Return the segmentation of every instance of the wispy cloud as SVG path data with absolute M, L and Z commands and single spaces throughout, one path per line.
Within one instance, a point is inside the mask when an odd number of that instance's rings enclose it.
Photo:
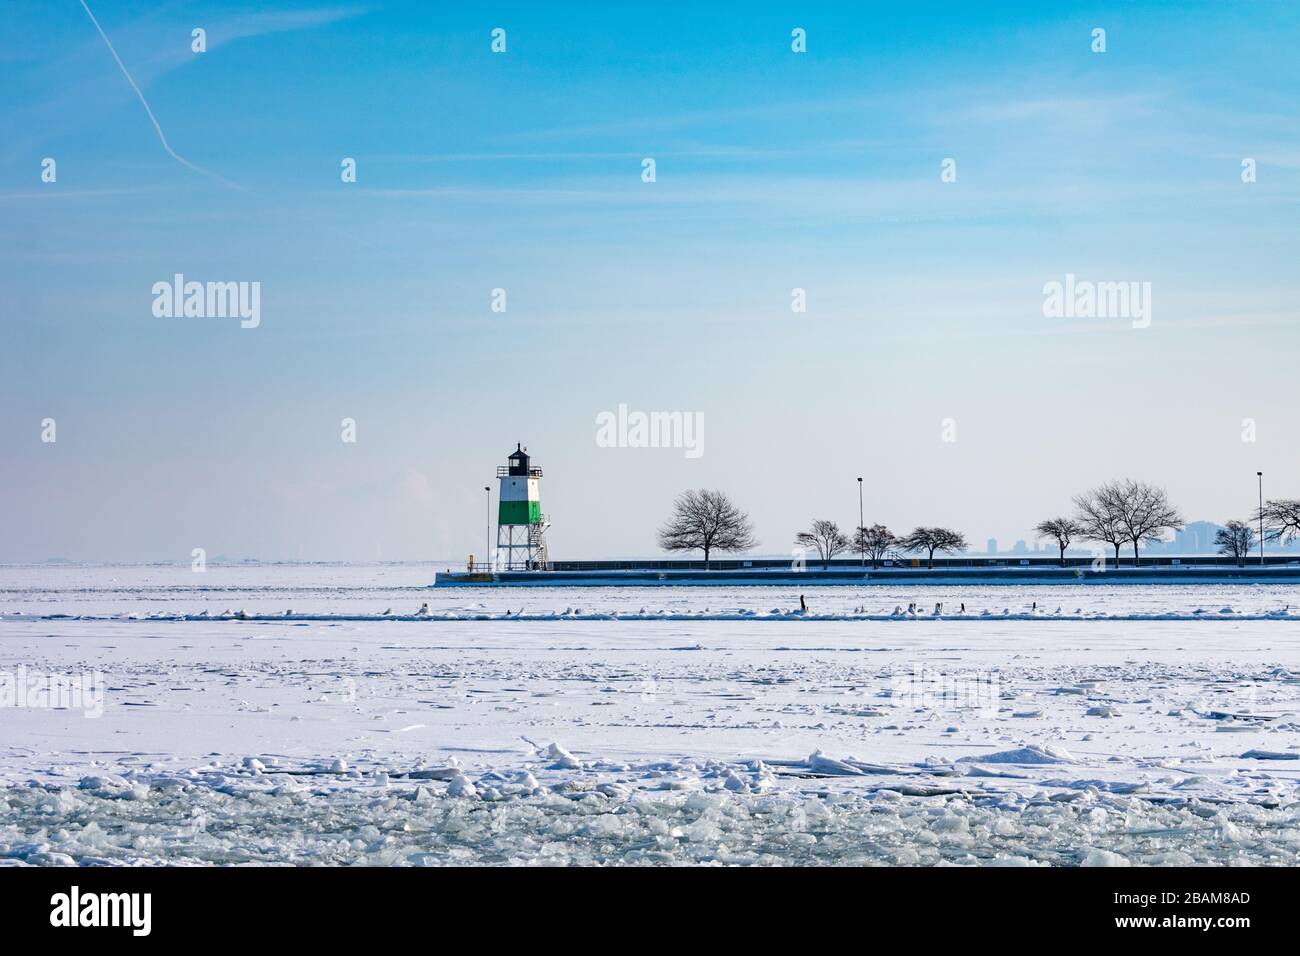
M 33 65 L 22 85 L 51 93 L 42 99 L 27 101 L 21 111 L 14 115 L 13 127 L 26 135 L 7 137 L 3 147 L 5 155 L 16 156 L 31 152 L 39 143 L 68 133 L 97 114 L 92 104 L 103 102 L 107 89 L 101 76 L 86 73 L 87 58 L 95 48 L 77 45 L 65 53 L 32 60 L 24 56 L 23 61 Z M 171 72 L 196 60 L 187 43 L 161 42 L 159 36 L 180 34 L 187 37 L 192 26 L 159 22 L 157 11 L 131 22 L 112 27 L 117 43 L 113 45 L 84 0 L 80 1 L 101 39 L 91 41 L 95 46 L 108 45 L 119 68 L 128 76 L 130 85 L 121 87 L 124 94 L 143 98 L 142 92 Z M 274 34 L 310 30 L 334 24 L 369 12 L 369 7 L 353 5 L 292 10 L 266 11 L 229 15 L 206 25 L 208 52 L 235 42 Z M 130 50 L 131 70 L 126 69 L 116 49 Z M 70 84 L 68 77 L 80 78 Z
M 367 13 L 370 8 L 363 6 L 324 8 L 296 10 L 263 11 L 237 16 L 219 24 L 209 31 L 209 49 L 237 40 L 278 33 L 314 29 L 353 18 Z
M 527 129 L 499 137 L 504 142 L 556 140 L 628 132 L 668 131 L 745 120 L 774 120 L 828 113 L 870 110 L 890 103 L 890 98 L 883 94 L 876 96 L 821 97 L 775 102 L 762 102 L 715 110 L 690 111 L 622 118 L 588 124 Z
M 168 142 L 164 132 L 146 98 L 87 4 L 84 0 L 80 0 L 81 4 L 128 83 L 140 101 L 154 128 L 164 150 L 174 159 L 183 166 L 232 188 L 242 188 L 230 180 L 189 160 L 175 151 Z
M 44 203 L 55 202 L 61 203 L 144 194 L 171 191 L 176 187 L 166 186 L 143 185 L 139 186 L 91 189 L 62 188 L 55 190 L 46 188 L 31 190 L 0 192 L 0 203 L 9 202 L 13 203 L 30 202 Z
M 980 124 L 1055 121 L 1064 122 L 1113 123 L 1126 122 L 1152 115 L 1159 109 L 1163 96 L 1145 92 L 1107 95 L 1022 97 L 977 103 L 958 115 L 965 119 Z

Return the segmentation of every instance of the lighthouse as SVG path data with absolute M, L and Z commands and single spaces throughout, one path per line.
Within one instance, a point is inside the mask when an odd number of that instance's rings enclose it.
M 499 488 L 498 528 L 496 565 L 505 570 L 545 570 L 547 563 L 545 531 L 550 525 L 541 511 L 540 500 L 540 481 L 543 470 L 532 465 L 527 451 L 518 443 L 516 451 L 509 455 L 506 465 L 497 467 Z

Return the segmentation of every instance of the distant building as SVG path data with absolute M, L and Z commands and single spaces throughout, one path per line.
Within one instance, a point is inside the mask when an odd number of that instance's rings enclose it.
M 1214 538 L 1223 527 L 1210 521 L 1196 521 L 1189 523 L 1182 529 L 1175 532 L 1173 542 L 1165 550 L 1183 554 L 1213 554 L 1218 551 Z
M 1020 555 L 1030 553 L 1025 540 L 1018 540 L 1013 547 L 1012 553 Z
M 998 553 L 998 543 L 996 538 L 989 538 L 987 542 L 987 554 L 994 555 Z

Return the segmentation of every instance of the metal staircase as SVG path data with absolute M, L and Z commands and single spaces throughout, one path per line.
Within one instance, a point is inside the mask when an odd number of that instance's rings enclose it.
M 539 524 L 529 525 L 529 538 L 530 552 L 532 556 L 531 566 L 533 570 L 548 570 L 548 559 L 545 538 L 545 530 L 549 525 L 549 521 L 546 515 L 541 515 Z

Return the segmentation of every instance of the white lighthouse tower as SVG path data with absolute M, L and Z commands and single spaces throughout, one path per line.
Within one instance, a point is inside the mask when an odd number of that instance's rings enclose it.
M 508 464 L 496 468 L 499 485 L 498 531 L 496 562 L 498 567 L 505 570 L 545 570 L 547 566 L 545 531 L 550 525 L 541 511 L 539 488 L 543 470 L 530 464 L 530 457 L 520 444 L 508 458 Z

